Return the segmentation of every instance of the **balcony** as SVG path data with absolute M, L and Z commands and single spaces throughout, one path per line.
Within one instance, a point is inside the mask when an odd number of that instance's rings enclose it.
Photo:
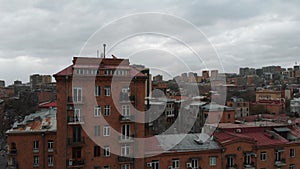
M 275 166 L 279 167 L 287 165 L 286 164 L 286 160 L 285 159 L 281 159 L 281 160 L 276 159 L 275 162 Z
M 80 97 L 75 97 L 69 96 L 67 99 L 68 104 L 83 104 L 85 99 L 86 98 L 82 96 Z
M 80 168 L 84 167 L 85 163 L 85 161 L 83 160 L 75 160 L 71 159 L 67 161 L 67 164 L 68 168 Z
M 119 120 L 121 121 L 119 122 L 134 122 L 134 116 L 133 115 L 129 116 L 125 116 L 121 115 Z
M 254 163 L 253 162 L 249 164 L 245 164 L 244 162 L 244 169 L 255 169 Z
M 68 120 L 67 120 L 69 125 L 80 124 L 84 124 L 84 117 L 82 116 L 78 117 L 72 116 L 68 116 Z
M 84 137 L 79 137 L 77 138 L 68 138 L 68 145 L 73 146 L 83 146 L 85 143 Z
M 226 165 L 226 169 L 238 169 L 237 164 L 233 164 L 235 165 Z
M 17 155 L 17 149 L 12 149 L 9 151 L 9 155 Z
M 128 94 L 130 93 L 125 92 L 121 92 L 120 95 L 119 102 L 121 103 L 125 103 L 134 102 L 135 100 L 135 96 L 133 95 Z
M 124 157 L 120 156 L 119 158 L 118 156 L 118 162 L 121 163 L 130 163 L 134 162 L 134 158 L 130 157 Z
M 123 135 L 119 137 L 119 143 L 129 143 L 134 142 L 134 135 L 129 136 L 125 136 Z

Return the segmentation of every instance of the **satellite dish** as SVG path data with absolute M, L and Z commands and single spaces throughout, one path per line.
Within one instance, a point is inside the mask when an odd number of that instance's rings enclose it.
M 291 125 L 292 123 L 292 121 L 290 120 L 288 120 L 288 124 Z

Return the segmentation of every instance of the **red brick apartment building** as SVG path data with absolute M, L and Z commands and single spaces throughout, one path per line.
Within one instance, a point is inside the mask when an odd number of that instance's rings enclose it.
M 57 128 L 57 158 L 56 163 L 59 168 L 80 168 L 107 169 L 120 168 L 124 169 L 135 168 L 143 168 L 144 164 L 144 159 L 133 159 L 134 155 L 143 153 L 144 148 L 141 142 L 137 143 L 135 138 L 143 138 L 145 131 L 144 123 L 133 123 L 133 120 L 144 122 L 144 113 L 145 105 L 144 103 L 147 74 L 142 72 L 130 65 L 128 59 L 108 58 L 90 58 L 74 57 L 73 64 L 54 75 L 57 83 Z
M 8 158 L 7 169 L 24 169 L 39 168 L 48 169 L 57 168 L 56 159 L 57 154 L 56 133 L 56 109 L 46 109 L 27 116 L 25 117 L 24 121 L 14 123 L 13 128 L 7 131 L 6 133 L 8 137 Z

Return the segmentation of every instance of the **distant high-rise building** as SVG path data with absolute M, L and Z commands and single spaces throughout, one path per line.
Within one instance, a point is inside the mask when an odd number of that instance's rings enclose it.
M 30 86 L 32 90 L 38 89 L 42 89 L 43 88 L 48 84 L 52 82 L 52 78 L 51 75 L 44 75 L 34 74 L 30 76 Z
M 202 76 L 204 80 L 209 78 L 209 71 L 207 70 L 203 70 L 202 72 Z
M 218 75 L 218 70 L 211 70 L 211 78 L 216 79 Z
M 164 81 L 163 80 L 163 76 L 161 75 L 157 75 L 153 77 L 153 81 L 158 82 Z
M 3 87 L 1 88 L 5 87 L 5 81 L 4 80 L 0 80 L 0 87 Z

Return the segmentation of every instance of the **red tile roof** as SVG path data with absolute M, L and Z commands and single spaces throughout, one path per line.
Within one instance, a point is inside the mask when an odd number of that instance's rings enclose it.
M 45 102 L 47 103 L 43 103 L 39 104 L 40 109 L 41 108 L 44 108 L 57 107 L 57 103 L 55 102 Z
M 224 144 L 228 142 L 234 141 L 243 140 L 255 141 L 257 146 L 277 145 L 290 143 L 289 142 L 289 141 L 279 135 L 274 132 L 269 132 L 265 131 L 269 128 L 265 128 L 261 127 L 262 128 L 249 128 L 245 129 L 243 128 L 241 129 L 241 133 L 236 133 L 233 131 L 228 131 L 228 130 L 220 132 L 216 132 L 214 135 L 218 142 L 219 140 L 220 144 Z

